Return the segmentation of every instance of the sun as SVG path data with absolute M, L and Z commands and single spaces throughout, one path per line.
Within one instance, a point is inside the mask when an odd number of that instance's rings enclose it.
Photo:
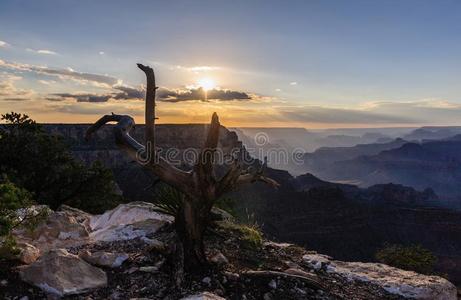
M 202 78 L 197 81 L 198 85 L 206 91 L 214 89 L 216 86 L 216 84 L 214 80 L 210 78 Z

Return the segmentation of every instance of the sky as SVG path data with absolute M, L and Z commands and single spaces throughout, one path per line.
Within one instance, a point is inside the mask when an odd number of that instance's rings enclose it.
M 330 128 L 341 127 L 386 127 L 436 125 L 461 125 L 461 1 L 389 0 L 362 1 L 358 0 L 278 1 L 264 0 L 198 1 L 36 0 L 0 0 L 0 113 L 12 111 L 26 113 L 39 122 L 58 123 L 89 123 L 110 112 L 132 115 L 138 123 L 143 123 L 145 77 L 136 66 L 138 62 L 150 65 L 155 69 L 158 84 L 157 109 L 160 123 L 203 123 L 208 121 L 215 110 L 225 126 Z

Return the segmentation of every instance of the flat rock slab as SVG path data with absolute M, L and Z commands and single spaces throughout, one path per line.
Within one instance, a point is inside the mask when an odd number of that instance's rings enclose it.
M 32 231 L 25 229 L 15 230 L 13 233 L 18 243 L 27 243 L 37 248 L 43 253 L 47 252 L 48 250 L 78 246 L 89 242 L 89 232 L 90 230 L 89 223 L 91 215 L 79 210 L 64 205 L 61 210 L 52 212 L 49 214 L 45 221 Z
M 91 231 L 90 236 L 93 241 L 103 241 L 107 242 L 119 240 L 128 240 L 140 237 L 145 237 L 156 232 L 161 227 L 168 223 L 173 223 L 173 218 L 155 211 L 156 207 L 152 204 L 143 202 L 133 202 L 126 204 L 122 204 L 111 210 L 101 215 L 92 216 L 90 222 Z
M 225 300 L 225 298 L 223 298 L 215 294 L 208 292 L 204 292 L 202 293 L 193 295 L 180 299 L 183 300 Z
M 429 276 L 410 271 L 407 271 L 382 264 L 376 263 L 347 262 L 332 260 L 328 256 L 317 254 L 308 254 L 303 256 L 304 262 L 313 269 L 318 270 L 322 267 L 327 273 L 339 275 L 349 281 L 356 281 L 365 282 L 379 287 L 390 293 L 402 296 L 409 299 L 430 300 L 457 300 L 457 290 L 455 286 L 447 280 L 438 276 Z
M 79 257 L 91 264 L 104 267 L 116 268 L 121 266 L 129 257 L 126 253 L 117 253 L 101 251 L 94 252 L 92 253 L 88 251 L 84 251 L 79 253 Z
M 18 243 L 23 244 L 28 244 L 38 249 L 43 253 L 53 249 L 69 248 L 97 242 L 108 242 L 146 237 L 154 233 L 165 224 L 173 222 L 173 218 L 155 211 L 156 207 L 152 203 L 138 202 L 133 202 L 126 204 L 122 204 L 113 209 L 108 211 L 101 215 L 91 215 L 80 210 L 63 205 L 59 211 L 51 212 L 44 222 L 31 232 L 24 229 L 14 231 L 14 235 Z M 28 263 L 32 262 L 33 257 L 26 257 Z M 31 249 L 26 249 L 25 254 L 29 254 Z
M 103 287 L 107 285 L 107 278 L 106 273 L 102 270 L 89 264 L 77 256 L 69 253 L 64 249 L 55 249 L 43 255 L 31 265 L 21 268 L 20 273 L 21 279 L 40 288 L 47 293 L 62 296 L 84 293 L 94 289 Z

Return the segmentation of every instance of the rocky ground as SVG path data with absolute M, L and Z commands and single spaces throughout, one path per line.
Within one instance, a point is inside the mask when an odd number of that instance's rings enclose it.
M 446 280 L 435 276 L 425 276 L 377 264 L 344 263 L 291 244 L 282 244 L 264 240 L 254 228 L 238 225 L 222 218 L 213 225 L 206 237 L 207 252 L 211 265 L 209 270 L 195 274 L 187 274 L 180 288 L 175 284 L 174 267 L 168 249 L 175 237 L 170 219 L 152 212 L 147 204 L 120 205 L 120 207 L 101 216 L 91 216 L 69 208 L 54 213 L 46 224 L 36 230 L 35 234 L 17 233 L 21 243 L 29 242 L 30 247 L 21 254 L 21 261 L 27 261 L 29 265 L 19 262 L 0 262 L 0 299 L 51 299 L 60 297 L 67 299 L 181 299 L 200 294 L 202 296 L 189 299 L 399 299 L 409 298 L 424 299 L 456 299 L 456 288 Z M 40 254 L 34 255 L 37 251 L 31 251 L 32 247 L 39 250 Z M 157 229 L 151 230 L 153 220 Z

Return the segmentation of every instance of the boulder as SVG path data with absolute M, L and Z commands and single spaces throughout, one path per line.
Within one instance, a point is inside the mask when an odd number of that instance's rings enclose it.
M 338 274 L 351 280 L 356 280 L 371 283 L 380 286 L 385 290 L 393 294 L 397 294 L 408 298 L 426 300 L 457 300 L 457 290 L 455 286 L 445 279 L 437 276 L 429 276 L 420 274 L 410 271 L 403 270 L 382 264 L 354 262 L 344 262 L 336 261 L 333 265 L 329 267 L 329 272 Z
M 213 221 L 233 221 L 234 219 L 234 218 L 231 214 L 224 210 L 217 207 L 213 207 L 210 213 L 210 219 Z
M 52 249 L 73 247 L 88 243 L 90 227 L 89 226 L 89 219 L 91 215 L 79 210 L 65 206 L 64 205 L 61 211 L 51 212 L 43 223 L 40 224 L 32 231 L 25 229 L 19 229 L 14 231 L 13 233 L 18 243 L 27 243 L 36 247 L 43 253 Z
M 315 270 L 319 270 L 323 267 L 330 264 L 332 258 L 328 256 L 320 254 L 313 253 L 311 254 L 307 254 L 303 256 L 303 261 L 311 268 Z
M 20 249 L 19 259 L 22 263 L 26 264 L 30 264 L 34 262 L 39 258 L 40 254 L 40 250 L 34 246 L 30 244 L 26 243 L 18 245 L 21 250 Z
M 91 215 L 82 211 L 65 205 L 61 206 L 59 210 L 54 212 L 50 212 L 46 220 L 31 232 L 25 229 L 18 229 L 13 232 L 16 239 L 19 244 L 28 244 L 34 246 L 43 253 L 53 249 L 76 247 L 82 245 L 101 241 L 108 242 L 120 240 L 128 240 L 140 237 L 143 238 L 150 236 L 165 224 L 173 222 L 173 217 L 156 212 L 153 204 L 142 202 L 134 202 L 127 204 L 123 204 L 101 215 Z
M 220 265 L 224 265 L 229 263 L 228 259 L 220 252 L 217 252 L 216 254 L 212 256 L 210 260 L 214 263 Z
M 126 253 L 114 253 L 102 251 L 98 251 L 92 253 L 88 251 L 82 251 L 79 255 L 80 258 L 93 265 L 105 267 L 116 268 L 121 266 L 129 257 Z
M 77 256 L 69 253 L 64 249 L 55 249 L 43 255 L 36 261 L 32 264 L 21 268 L 20 273 L 21 279 L 40 288 L 47 293 L 62 296 L 84 293 L 97 288 L 103 287 L 107 285 L 107 278 L 106 273 L 102 270 L 89 264 Z
M 208 292 L 202 292 L 202 293 L 189 296 L 186 297 L 181 299 L 182 300 L 225 300 L 225 298 L 223 298 L 215 294 Z
M 365 282 L 383 289 L 390 293 L 402 296 L 409 299 L 432 300 L 457 300 L 457 290 L 455 286 L 446 279 L 436 276 L 431 276 L 419 274 L 411 271 L 407 271 L 382 264 L 376 263 L 347 262 L 332 260 L 327 256 L 315 254 L 308 254 L 303 256 L 303 261 L 309 266 L 316 270 L 323 268 L 327 273 L 338 275 L 349 281 L 356 281 Z
M 91 238 L 95 241 L 105 241 L 126 240 L 148 236 L 154 233 L 165 224 L 172 223 L 174 219 L 170 216 L 156 212 L 156 208 L 153 204 L 142 202 L 134 202 L 126 204 L 121 204 L 114 209 L 108 211 L 101 215 L 92 216 L 90 221 L 91 233 Z

